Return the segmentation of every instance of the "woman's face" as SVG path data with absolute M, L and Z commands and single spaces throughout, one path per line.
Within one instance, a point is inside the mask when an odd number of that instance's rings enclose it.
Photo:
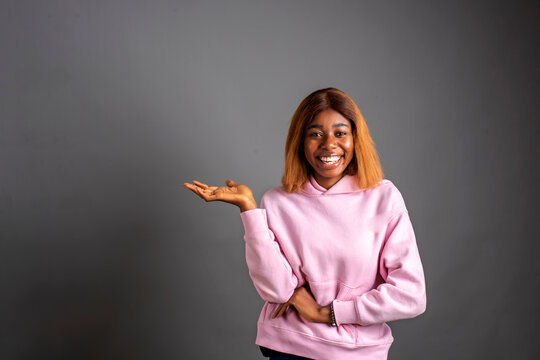
M 304 142 L 304 150 L 305 156 L 308 162 L 314 170 L 314 177 L 318 184 L 327 189 L 328 189 L 341 179 L 354 154 L 354 144 L 351 123 L 339 113 L 332 109 L 327 109 L 318 114 L 307 127 Z

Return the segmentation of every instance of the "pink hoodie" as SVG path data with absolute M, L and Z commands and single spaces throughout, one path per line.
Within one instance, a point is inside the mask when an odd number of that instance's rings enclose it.
M 312 178 L 299 193 L 288 194 L 279 186 L 264 193 L 260 208 L 240 213 L 245 228 L 246 258 L 251 278 L 260 296 L 266 301 L 258 321 L 257 344 L 279 351 L 319 359 L 355 359 L 378 345 L 390 346 L 393 340 L 390 328 L 385 322 L 414 317 L 424 312 L 426 307 L 426 297 L 424 276 L 413 229 L 401 194 L 391 182 L 385 179 L 376 189 L 358 190 L 353 176 L 345 176 L 327 191 Z M 328 324 L 307 322 L 291 307 L 283 316 L 275 319 L 270 318 L 279 304 L 288 301 L 295 289 L 308 283 L 318 305 L 326 306 L 333 302 L 337 327 L 333 327 Z

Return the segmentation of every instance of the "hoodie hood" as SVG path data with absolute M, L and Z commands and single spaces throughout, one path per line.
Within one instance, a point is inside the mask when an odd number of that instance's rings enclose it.
M 327 189 L 318 184 L 313 175 L 310 175 L 309 182 L 308 180 L 300 192 L 304 194 L 310 196 L 332 195 L 341 194 L 345 194 L 362 191 L 367 189 L 360 189 L 356 182 L 356 177 L 351 175 L 345 175 L 335 184 L 331 188 Z M 380 183 L 383 184 L 389 182 L 389 181 L 385 179 Z
M 301 192 L 307 195 L 314 196 L 322 195 L 343 194 L 360 191 L 363 191 L 357 186 L 355 177 L 350 175 L 345 175 L 335 184 L 331 188 L 327 189 L 318 184 L 313 175 L 310 175 L 309 181 L 305 184 Z

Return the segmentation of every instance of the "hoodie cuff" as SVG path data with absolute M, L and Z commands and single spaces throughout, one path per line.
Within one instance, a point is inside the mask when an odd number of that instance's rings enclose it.
M 244 226 L 245 235 L 249 235 L 253 233 L 262 232 L 268 232 L 268 224 L 266 214 L 266 209 L 257 208 L 257 209 L 248 210 L 240 213 L 241 218 Z
M 359 319 L 356 308 L 355 300 L 347 301 L 334 300 L 333 302 L 334 314 L 337 325 L 346 324 L 359 324 Z

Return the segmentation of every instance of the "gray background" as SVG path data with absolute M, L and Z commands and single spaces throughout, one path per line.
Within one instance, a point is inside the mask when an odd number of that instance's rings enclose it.
M 331 86 L 347 91 L 362 109 L 376 143 L 386 175 L 402 191 L 412 218 L 427 279 L 428 311 L 419 318 L 391 323 L 396 338 L 389 359 L 530 359 L 539 352 L 538 321 L 538 169 L 540 54 L 540 9 L 537 1 L 246 1 L 242 2 L 120 1 L 0 1 L 0 359 L 261 359 L 255 344 L 256 322 L 262 304 L 250 281 L 244 259 L 243 231 L 238 210 L 227 204 L 206 204 L 180 185 L 193 179 L 221 185 L 228 177 L 252 187 L 258 200 L 267 189 L 280 185 L 285 139 L 289 121 L 299 102 L 314 89 Z

